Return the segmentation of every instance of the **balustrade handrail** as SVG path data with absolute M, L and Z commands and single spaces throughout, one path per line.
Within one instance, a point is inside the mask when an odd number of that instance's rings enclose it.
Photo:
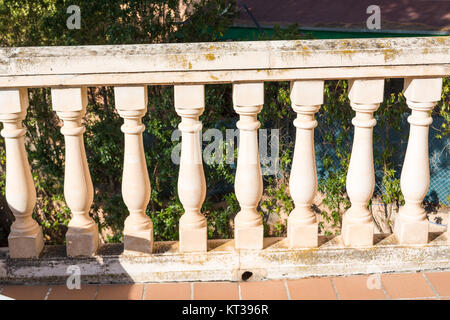
M 84 86 L 95 85 L 123 85 L 137 83 L 155 84 L 210 83 L 220 83 L 254 81 L 274 81 L 306 79 L 335 79 L 443 76 L 450 74 L 450 36 L 438 37 L 357 39 L 230 42 L 130 45 L 32 47 L 0 48 L 0 87 Z

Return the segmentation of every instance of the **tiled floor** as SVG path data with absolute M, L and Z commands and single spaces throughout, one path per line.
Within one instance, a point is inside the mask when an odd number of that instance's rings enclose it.
M 273 300 L 278 299 L 301 300 L 329 300 L 398 299 L 423 299 L 450 300 L 450 271 L 444 272 L 430 272 L 372 275 L 359 275 L 344 277 L 318 278 L 312 278 L 293 280 L 276 280 L 252 282 L 207 282 L 185 283 L 158 283 L 107 285 L 82 285 L 80 290 L 69 290 L 65 285 L 41 286 L 0 286 L 0 294 L 15 299 L 42 300 L 82 299 L 89 300 L 125 300 L 178 300 L 244 300 L 248 299 L 259 300 Z

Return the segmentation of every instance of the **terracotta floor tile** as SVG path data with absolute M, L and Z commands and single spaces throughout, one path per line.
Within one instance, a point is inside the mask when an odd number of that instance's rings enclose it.
M 450 296 L 450 272 L 429 272 L 431 273 L 426 272 L 425 274 L 428 279 L 431 283 L 437 292 L 440 296 Z
M 12 286 L 6 286 L 2 292 L 2 295 L 18 300 L 44 300 L 45 297 L 50 287 L 51 286 L 37 286 L 16 285 Z
M 191 300 L 191 283 L 152 283 L 150 284 L 146 284 L 144 300 Z
M 243 300 L 287 300 L 288 298 L 285 286 L 283 280 L 272 280 L 268 281 L 248 282 L 240 282 L 241 292 L 241 296 Z
M 238 283 L 228 282 L 198 282 L 193 284 L 194 292 L 194 300 L 239 300 Z
M 329 278 L 305 278 L 307 279 L 287 280 L 287 282 L 290 294 L 292 300 L 337 300 L 332 284 Z
M 390 298 L 394 299 L 405 298 L 415 298 L 432 297 L 436 297 L 432 290 L 426 282 L 422 274 L 418 273 L 413 273 L 411 274 L 383 274 L 381 277 L 382 283 L 388 294 Z
M 387 299 L 381 287 L 380 275 L 376 275 L 360 275 L 356 276 L 340 277 L 333 278 L 333 280 L 335 287 L 340 299 L 345 300 L 366 300 Z
M 83 283 L 79 289 L 68 289 L 66 285 L 53 286 L 51 291 L 48 297 L 48 300 L 93 300 L 95 296 L 97 289 L 97 285 L 83 285 Z
M 99 285 L 96 300 L 141 300 L 143 292 L 144 284 L 119 284 L 117 285 Z

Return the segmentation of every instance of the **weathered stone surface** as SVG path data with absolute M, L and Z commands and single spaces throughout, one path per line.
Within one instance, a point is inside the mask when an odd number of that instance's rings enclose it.
M 174 87 L 174 103 L 176 109 L 205 109 L 205 96 L 204 85 L 178 85 Z
M 28 94 L 28 90 L 25 88 L 18 89 L 14 88 L 15 89 L 0 89 L 0 114 L 4 114 L 19 113 L 25 112 L 29 106 Z
M 395 221 L 394 231 L 398 239 L 401 244 L 426 244 L 428 241 L 428 224 L 429 226 L 428 220 L 422 221 L 405 221 L 399 217 Z
M 94 192 L 84 145 L 83 133 L 85 132 L 85 128 L 81 121 L 86 112 L 87 100 L 87 90 L 86 86 L 75 88 L 52 88 L 51 92 L 52 98 L 52 108 L 56 111 L 58 116 L 64 122 L 60 132 L 64 135 L 65 147 L 65 153 L 64 194 L 65 202 L 71 211 L 72 215 L 66 235 L 67 253 L 68 256 L 77 256 L 84 255 L 89 256 L 95 254 L 98 247 L 98 231 L 96 223 L 89 215 L 89 211 L 93 200 Z
M 97 225 L 95 224 L 90 227 L 91 228 L 85 229 L 73 228 L 69 228 L 66 234 L 67 251 L 67 255 L 71 257 L 84 256 L 91 256 L 95 255 L 99 245 L 99 239 Z
M 201 137 L 202 124 L 199 118 L 203 112 L 205 104 L 204 99 L 204 85 L 176 85 L 174 88 L 174 99 L 176 112 L 182 118 L 179 127 L 182 133 L 182 139 L 179 171 L 177 187 L 178 191 L 178 196 L 183 206 L 184 212 L 179 221 L 179 225 L 180 243 L 179 248 L 181 252 L 189 252 L 206 251 L 207 245 L 207 225 L 206 220 L 201 211 L 202 205 L 206 196 L 206 181 L 202 161 L 202 151 L 199 138 Z
M 179 230 L 180 244 L 180 252 L 207 252 L 207 229 L 205 225 L 205 227 L 195 229 L 181 228 L 181 226 Z
M 258 83 L 251 83 L 235 84 L 233 87 L 233 104 L 237 107 L 249 107 L 260 106 L 264 104 L 264 85 L 263 81 Z
M 88 102 L 87 93 L 87 89 L 84 85 L 83 87 L 69 88 L 52 88 L 51 92 L 52 104 L 54 110 L 59 112 L 82 111 L 86 108 Z
M 26 131 L 21 121 L 26 117 L 26 111 L 29 105 L 28 96 L 28 92 L 26 88 L 20 88 L 18 89 L 0 89 L 0 120 L 3 124 L 3 128 L 0 133 L 4 139 L 5 156 L 6 162 L 5 196 L 7 204 L 16 219 L 11 225 L 9 237 L 10 255 L 17 258 L 33 258 L 38 256 L 43 247 L 42 229 L 32 217 L 32 213 L 36 202 L 36 192 L 33 179 L 28 162 L 24 139 Z
M 146 112 L 148 102 L 147 87 L 145 86 L 129 86 L 119 87 L 115 86 L 114 89 L 115 104 L 117 109 L 122 111 L 137 110 L 145 110 Z
M 237 249 L 263 249 L 263 224 L 258 226 L 250 227 L 235 227 L 235 244 Z
M 152 229 L 139 231 L 131 232 L 124 233 L 124 246 L 125 250 L 132 252 L 147 253 L 149 254 L 153 252 L 153 227 Z
M 308 224 L 306 225 L 301 223 L 297 223 L 294 221 L 288 223 L 288 227 L 289 229 L 288 234 L 288 238 L 289 244 L 291 248 L 312 248 L 318 246 L 318 223 Z
M 289 184 L 289 191 L 296 207 L 290 212 L 288 220 L 288 230 L 287 234 L 290 247 L 295 248 L 316 247 L 318 243 L 318 226 L 315 213 L 310 209 L 317 191 L 317 174 L 314 145 L 314 129 L 318 124 L 313 115 L 318 111 L 323 100 L 324 81 L 295 81 L 291 83 L 291 94 L 290 94 L 293 110 L 297 113 L 297 117 L 293 122 L 296 128 L 296 133 L 294 153 L 290 175 Z
M 374 229 L 373 222 L 367 223 L 353 223 L 343 222 L 342 231 L 342 235 L 344 242 L 347 246 L 354 247 L 367 247 L 373 245 L 373 237 Z
M 348 96 L 352 103 L 359 104 L 377 104 L 383 102 L 384 84 L 384 79 L 357 79 L 349 81 L 349 91 Z
M 442 78 L 406 78 L 404 82 L 404 95 L 409 101 L 414 102 L 419 102 L 423 103 L 440 101 L 441 97 L 442 85 L 443 81 Z
M 431 242 L 422 246 L 410 246 L 400 245 L 395 235 L 378 235 L 374 247 L 358 248 L 345 247 L 341 237 L 319 237 L 320 248 L 291 249 L 286 238 L 265 238 L 263 250 L 235 250 L 234 240 L 208 240 L 208 252 L 180 253 L 177 241 L 155 242 L 153 254 L 123 253 L 123 244 L 106 244 L 98 250 L 98 256 L 66 258 L 64 246 L 46 246 L 40 259 L 12 259 L 0 254 L 0 283 L 65 283 L 68 277 L 67 266 L 76 265 L 80 267 L 82 282 L 108 283 L 133 282 L 211 281 L 239 281 L 245 271 L 253 273 L 249 280 L 274 279 L 291 279 L 315 276 L 331 276 L 357 274 L 371 274 L 375 268 L 381 272 L 399 272 L 441 269 L 450 269 L 450 236 L 446 233 L 430 234 Z
M 124 123 L 121 127 L 125 139 L 122 182 L 122 197 L 124 202 L 127 207 L 129 214 L 124 223 L 124 245 L 126 251 L 133 252 L 151 253 L 153 245 L 153 224 L 149 216 L 145 213 L 150 198 L 151 190 L 144 150 L 142 133 L 145 129 L 145 125 L 142 124 L 142 118 L 145 114 L 147 110 L 147 88 L 144 84 L 139 86 L 130 86 L 114 87 L 115 104 L 119 114 L 124 119 Z
M 291 82 L 291 91 L 290 98 L 293 106 L 314 106 L 323 104 L 324 88 L 324 80 L 307 80 L 305 81 L 295 81 Z
M 426 244 L 428 240 L 428 225 L 426 213 L 422 205 L 423 200 L 428 192 L 430 180 L 430 173 L 428 143 L 429 127 L 432 122 L 431 112 L 436 103 L 441 99 L 442 79 L 438 78 L 422 78 L 420 79 L 405 79 L 405 90 L 404 94 L 406 98 L 408 107 L 412 110 L 411 115 L 407 118 L 410 125 L 410 129 L 408 143 L 400 178 L 401 190 L 405 200 L 405 204 L 400 208 L 396 223 L 394 230 L 401 244 Z
M 375 176 L 373 156 L 373 127 L 377 124 L 373 114 L 378 108 L 383 99 L 384 79 L 358 79 L 350 81 L 349 86 L 349 94 L 350 104 L 355 113 L 355 117 L 351 120 L 354 127 L 354 136 L 349 166 L 348 168 L 346 182 L 346 190 L 352 206 L 345 212 L 342 223 L 342 232 L 344 243 L 348 246 L 371 246 L 373 243 L 373 233 L 374 231 L 372 215 L 367 206 L 373 195 L 375 184 Z
M 423 37 L 418 38 L 360 39 L 348 39 L 234 42 L 166 44 L 53 47 L 0 48 L 0 87 L 82 86 L 99 85 L 124 85 L 141 83 L 162 84 L 195 83 L 220 83 L 236 81 L 284 81 L 304 79 L 332 79 L 371 78 L 445 76 L 450 74 L 450 37 Z
M 42 228 L 39 226 L 34 234 L 29 234 L 26 236 L 16 236 L 10 235 L 8 238 L 8 244 L 11 258 L 38 258 L 44 246 Z

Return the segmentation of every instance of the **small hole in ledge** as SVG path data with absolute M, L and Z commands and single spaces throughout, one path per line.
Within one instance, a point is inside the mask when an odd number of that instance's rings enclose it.
M 241 278 L 244 281 L 246 281 L 252 277 L 253 273 L 249 271 L 246 271 L 242 273 Z

